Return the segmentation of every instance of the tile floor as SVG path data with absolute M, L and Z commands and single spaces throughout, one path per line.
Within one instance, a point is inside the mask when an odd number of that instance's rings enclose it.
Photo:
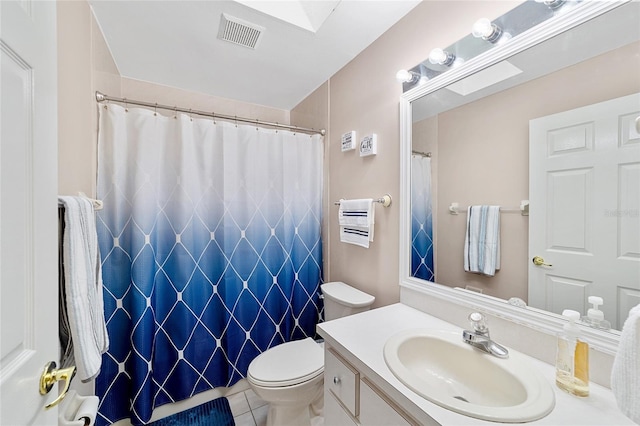
M 253 390 L 250 389 L 246 391 L 227 396 L 236 426 L 265 426 L 267 417 L 268 408 L 268 404 L 257 396 Z

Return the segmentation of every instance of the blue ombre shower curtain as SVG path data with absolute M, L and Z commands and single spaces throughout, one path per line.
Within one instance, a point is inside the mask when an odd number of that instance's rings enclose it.
M 249 364 L 258 354 L 277 344 L 314 335 L 321 308 L 318 293 L 322 275 L 321 260 L 322 137 L 260 128 L 207 119 L 192 119 L 185 115 L 166 117 L 144 109 L 128 109 L 112 104 L 100 108 L 98 196 L 105 204 L 97 219 L 105 292 L 105 314 L 111 345 L 96 383 L 96 393 L 101 400 L 97 424 L 108 424 L 129 416 L 135 425 L 149 421 L 154 407 L 188 398 L 202 391 L 221 386 L 230 386 L 245 376 Z
M 431 158 L 426 157 L 419 155 L 412 155 L 411 170 L 411 232 L 412 236 L 411 259 L 411 275 L 415 277 L 431 281 L 434 281 L 435 273 L 433 254 L 433 243 L 431 177 Z

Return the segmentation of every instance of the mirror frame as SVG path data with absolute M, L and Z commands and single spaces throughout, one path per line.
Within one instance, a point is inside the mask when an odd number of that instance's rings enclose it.
M 410 199 L 410 163 L 412 144 L 412 115 L 411 102 L 430 94 L 452 83 L 499 62 L 631 1 L 623 0 L 613 2 L 585 1 L 564 13 L 557 15 L 517 36 L 506 43 L 495 47 L 473 58 L 467 60 L 460 66 L 447 71 L 422 84 L 404 93 L 400 98 L 400 219 L 399 279 L 401 288 L 401 302 L 404 289 L 425 294 L 438 299 L 445 300 L 463 306 L 481 310 L 489 314 L 551 334 L 555 334 L 561 330 L 566 321 L 559 315 L 531 307 L 521 308 L 508 304 L 506 300 L 461 289 L 456 289 L 428 281 L 415 278 L 410 275 L 411 218 Z M 582 332 L 593 348 L 611 355 L 616 354 L 620 334 L 618 330 L 604 331 L 581 325 Z

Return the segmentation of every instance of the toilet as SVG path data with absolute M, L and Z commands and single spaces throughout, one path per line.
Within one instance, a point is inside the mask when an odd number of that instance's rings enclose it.
M 323 346 L 310 338 L 280 344 L 267 350 L 253 360 L 248 367 L 247 379 L 250 386 L 259 397 L 269 403 L 267 426 L 297 426 L 322 424 L 323 395 L 324 351 Z M 331 282 L 320 285 L 324 301 L 325 322 L 331 320 L 369 310 L 375 298 L 342 282 Z

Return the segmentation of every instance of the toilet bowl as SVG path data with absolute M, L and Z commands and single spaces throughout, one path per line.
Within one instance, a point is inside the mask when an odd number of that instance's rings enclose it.
M 323 374 L 324 370 L 324 355 L 322 347 L 310 338 L 284 343 L 267 350 L 251 362 L 248 370 L 247 379 L 251 387 L 260 398 L 269 403 L 269 410 L 267 418 L 267 425 L 310 425 L 312 418 L 322 415 Z
M 295 426 L 322 424 L 323 394 L 324 348 L 309 337 L 305 339 L 284 343 L 269 349 L 258 356 L 249 365 L 247 379 L 250 386 L 259 397 L 269 403 L 267 426 Z M 325 305 L 325 321 L 368 310 L 376 298 L 340 282 L 321 284 Z

